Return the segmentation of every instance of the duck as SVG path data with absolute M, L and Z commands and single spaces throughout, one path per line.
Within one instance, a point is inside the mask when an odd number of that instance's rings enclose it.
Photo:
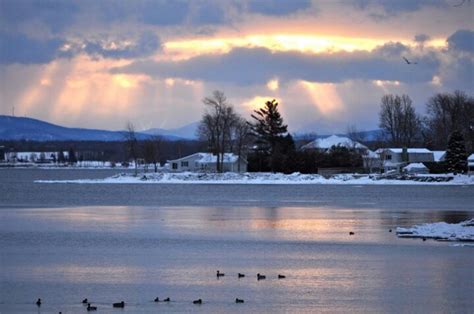
M 235 301 L 235 303 L 244 303 L 244 300 L 242 299 L 236 298 Z
M 220 273 L 220 272 L 218 269 L 217 272 L 216 276 L 219 277 L 225 276 L 225 274 L 224 273 Z
M 125 304 L 124 301 L 122 301 L 118 303 L 113 303 L 113 307 L 118 308 L 124 308 Z
M 82 304 L 88 304 L 89 303 L 87 298 L 86 298 L 82 300 Z
M 426 241 L 426 238 L 421 239 L 424 241 Z
M 170 298 L 168 297 L 164 299 L 163 302 L 170 302 Z
M 194 304 L 202 304 L 202 299 L 196 299 L 198 300 L 194 300 L 193 303 Z
M 97 307 L 95 306 L 91 306 L 90 302 L 89 304 L 88 302 L 87 311 L 96 311 L 97 309 Z
M 392 231 L 392 229 L 389 229 L 390 234 Z
M 245 277 L 245 274 L 239 273 L 238 274 L 238 278 L 242 278 Z
M 266 279 L 266 276 L 265 275 L 261 275 L 259 272 L 257 275 L 257 280 L 261 280 Z
M 279 274 L 278 277 L 278 279 L 284 279 L 287 277 L 284 275 Z
M 349 235 L 354 235 L 355 233 L 351 231 L 350 233 L 349 231 Z
M 38 307 L 41 306 L 42 302 L 40 298 L 38 298 L 38 301 L 37 299 L 36 304 Z
M 159 302 L 159 298 L 157 296 L 154 300 L 154 302 Z

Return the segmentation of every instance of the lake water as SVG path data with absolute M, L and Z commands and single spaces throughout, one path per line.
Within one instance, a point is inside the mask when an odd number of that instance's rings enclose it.
M 326 312 L 377 313 L 397 312 L 424 313 L 471 313 L 474 306 L 474 247 L 454 247 L 451 243 L 397 238 L 389 229 L 421 223 L 438 221 L 457 222 L 474 217 L 474 186 L 361 186 L 293 185 L 124 185 L 41 184 L 32 182 L 37 179 L 105 178 L 119 171 L 113 170 L 62 170 L 2 169 L 0 173 L 0 254 L 1 261 L 0 313 L 82 313 L 86 311 L 80 301 L 86 297 L 104 313 L 199 312 L 205 313 Z M 127 303 L 125 310 L 113 309 L 111 304 L 123 300 Z M 153 303 L 156 296 L 161 298 L 170 297 L 171 303 Z M 256 281 L 256 273 L 266 274 L 267 280 Z M 41 297 L 44 303 L 39 311 L 34 302 Z M 217 280 L 215 272 L 219 269 L 227 275 Z M 191 300 L 203 298 L 203 305 L 193 305 Z M 245 299 L 245 304 L 234 304 L 235 297 Z M 246 273 L 246 278 L 237 279 L 237 272 Z M 285 279 L 277 279 L 278 274 L 286 275 Z

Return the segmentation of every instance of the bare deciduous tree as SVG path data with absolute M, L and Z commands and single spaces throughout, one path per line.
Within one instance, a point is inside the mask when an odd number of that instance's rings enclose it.
M 224 156 L 225 151 L 229 149 L 231 138 L 231 130 L 237 119 L 237 115 L 234 111 L 233 106 L 228 102 L 226 97 L 222 91 L 214 91 L 211 97 L 207 97 L 203 99 L 203 102 L 206 107 L 206 110 L 201 120 L 201 122 L 198 128 L 198 138 L 207 142 L 209 151 L 216 155 L 217 157 L 216 171 L 221 172 L 223 171 Z
M 453 93 L 439 93 L 430 98 L 427 104 L 427 115 L 425 121 L 425 133 L 427 142 L 432 146 L 438 149 L 445 149 L 448 142 L 449 135 L 458 129 L 461 132 L 466 142 L 467 150 L 474 150 L 474 98 L 467 96 L 463 91 L 456 91 Z
M 250 125 L 244 118 L 238 117 L 236 120 L 232 129 L 233 136 L 234 150 L 237 155 L 239 159 L 238 166 L 238 172 L 242 171 L 240 168 L 241 160 L 246 157 L 249 149 L 249 147 L 253 140 L 253 136 L 252 129 Z
M 158 172 L 158 168 L 157 166 L 160 160 L 160 155 L 162 138 L 161 137 L 156 135 L 157 136 L 151 136 L 150 139 L 149 139 L 144 142 L 144 157 L 146 164 L 150 164 L 150 163 L 154 165 L 154 172 Z
M 138 173 L 138 142 L 136 134 L 134 125 L 130 122 L 128 122 L 124 134 L 125 143 L 128 156 L 130 158 L 134 161 L 135 173 L 135 177 Z
M 408 95 L 403 95 L 401 96 L 389 94 L 390 95 L 384 95 L 381 100 L 381 107 L 379 115 L 379 126 L 389 135 L 391 144 L 395 146 L 403 146 L 407 147 L 411 145 L 415 138 L 419 134 L 421 125 L 420 120 L 412 104 L 412 101 Z

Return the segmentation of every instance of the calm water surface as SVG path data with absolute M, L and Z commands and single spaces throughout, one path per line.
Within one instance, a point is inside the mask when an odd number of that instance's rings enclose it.
M 447 187 L 407 186 L 344 186 L 148 185 L 118 185 L 34 184 L 33 179 L 107 178 L 118 170 L 13 170 L 0 170 L 0 313 L 82 313 L 86 310 L 79 302 L 87 296 L 103 313 L 194 312 L 212 313 L 236 312 L 259 313 L 267 312 L 440 313 L 471 313 L 474 306 L 474 249 L 469 247 L 454 247 L 449 243 L 404 239 L 399 239 L 388 229 L 426 222 L 443 221 L 456 222 L 474 217 L 474 188 L 458 186 Z M 123 300 L 128 304 L 124 310 L 114 310 L 110 304 Z M 155 304 L 152 300 L 156 297 L 170 297 L 173 302 Z M 201 297 L 205 303 L 197 307 L 190 302 Z M 39 311 L 34 303 L 40 296 L 44 302 Z M 267 275 L 267 280 L 256 281 L 257 272 Z M 216 279 L 216 269 L 226 273 L 225 277 Z M 246 299 L 244 304 L 233 303 L 236 297 Z M 238 280 L 237 272 L 246 273 L 246 277 Z M 287 275 L 287 279 L 277 280 L 279 273 Z

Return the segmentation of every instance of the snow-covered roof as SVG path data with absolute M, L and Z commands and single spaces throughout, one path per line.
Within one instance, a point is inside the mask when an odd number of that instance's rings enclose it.
M 180 158 L 174 160 L 170 160 L 167 162 L 174 162 L 188 160 L 188 159 L 196 157 L 195 162 L 204 164 L 211 163 L 216 163 L 217 161 L 217 156 L 211 153 L 207 153 L 199 152 L 194 154 Z M 236 155 L 232 153 L 225 153 L 224 156 L 224 163 L 232 163 L 237 162 L 239 157 Z
M 320 138 L 313 141 L 303 146 L 302 145 L 302 149 L 329 149 L 333 146 L 341 146 L 349 148 L 367 149 L 366 146 L 358 142 L 352 140 L 346 137 L 339 136 L 335 135 L 330 136 L 325 138 Z
M 362 157 L 371 158 L 380 158 L 378 154 L 373 151 L 372 151 L 368 149 L 367 148 L 366 154 Z
M 431 153 L 433 152 L 425 148 L 407 148 L 407 153 L 412 153 L 410 154 L 417 153 Z M 392 152 L 393 153 L 400 153 L 400 155 L 403 151 L 403 148 L 380 148 L 376 150 L 376 153 L 380 153 L 379 154 L 386 150 L 388 150 Z
M 198 153 L 200 156 L 200 160 L 199 158 L 196 162 L 205 164 L 208 163 L 216 163 L 217 161 L 217 156 L 212 154 L 213 153 Z M 226 163 L 233 163 L 238 161 L 238 156 L 232 153 L 225 153 L 223 162 Z
M 446 151 L 432 151 L 433 153 L 434 160 L 435 162 L 439 162 L 443 160 L 446 153 Z
M 427 169 L 427 167 L 422 163 L 411 163 L 404 167 L 405 170 L 411 170 L 418 169 L 416 170 L 423 169 Z

